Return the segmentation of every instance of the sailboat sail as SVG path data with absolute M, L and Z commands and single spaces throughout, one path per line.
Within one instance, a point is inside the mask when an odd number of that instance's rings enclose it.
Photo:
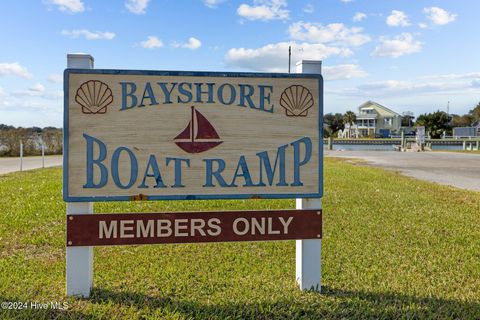
M 196 117 L 197 121 L 197 132 L 196 139 L 218 139 L 220 138 L 217 133 L 215 129 L 207 119 L 197 110 L 195 110 Z
M 183 150 L 189 153 L 198 153 L 206 151 L 215 147 L 222 143 L 218 134 L 212 124 L 197 110 L 192 106 L 191 118 L 186 128 L 178 135 L 174 138 L 174 142 Z
M 191 123 L 189 123 L 185 129 L 178 135 L 173 139 L 190 139 L 191 131 Z

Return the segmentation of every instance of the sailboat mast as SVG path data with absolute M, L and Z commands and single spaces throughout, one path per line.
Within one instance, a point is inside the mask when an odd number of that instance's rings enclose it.
M 194 140 L 195 125 L 194 114 L 194 106 L 191 106 L 191 141 L 193 144 Z

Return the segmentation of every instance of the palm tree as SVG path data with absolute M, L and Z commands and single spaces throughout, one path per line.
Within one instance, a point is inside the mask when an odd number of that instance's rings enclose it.
M 343 119 L 344 124 L 348 124 L 347 123 L 351 126 L 355 123 L 356 123 L 356 114 L 352 111 L 348 111 L 344 114 Z
M 352 126 L 356 121 L 357 123 L 357 117 L 353 111 L 347 111 L 343 116 L 343 123 L 345 126 L 346 129 L 348 127 L 348 131 L 347 135 L 349 139 L 350 138 L 352 137 Z M 348 123 L 348 126 L 347 125 Z

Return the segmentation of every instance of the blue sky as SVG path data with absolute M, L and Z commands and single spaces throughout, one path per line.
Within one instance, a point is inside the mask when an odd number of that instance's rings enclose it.
M 415 115 L 440 109 L 445 110 L 449 100 L 451 113 L 464 114 L 480 101 L 480 43 L 478 39 L 478 17 L 480 2 L 471 0 L 388 0 L 322 0 L 318 1 L 256 0 L 231 1 L 227 0 L 129 0 L 107 1 L 81 0 L 0 1 L 1 44 L 0 59 L 0 123 L 18 126 L 62 126 L 62 72 L 66 66 L 66 53 L 86 52 L 94 56 L 96 68 L 119 69 L 242 71 L 287 72 L 288 46 L 292 46 L 292 69 L 297 59 L 322 59 L 325 82 L 325 112 L 343 112 L 354 109 L 366 100 L 374 100 L 399 112 L 413 111 Z

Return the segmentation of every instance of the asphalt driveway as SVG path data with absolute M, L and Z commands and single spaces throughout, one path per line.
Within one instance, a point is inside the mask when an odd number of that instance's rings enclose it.
M 0 157 L 0 174 L 4 174 L 17 171 L 20 171 L 20 158 L 4 157 Z M 23 170 L 30 170 L 40 168 L 42 167 L 42 156 L 36 156 L 34 157 L 23 157 Z M 45 167 L 49 167 L 60 166 L 62 165 L 62 156 L 61 155 L 57 156 L 45 156 Z
M 450 152 L 410 152 L 376 151 L 329 151 L 325 150 L 325 155 L 329 157 L 354 158 L 363 160 L 366 164 L 391 170 L 398 171 L 405 175 L 420 179 L 470 190 L 480 191 L 480 154 L 474 154 Z

